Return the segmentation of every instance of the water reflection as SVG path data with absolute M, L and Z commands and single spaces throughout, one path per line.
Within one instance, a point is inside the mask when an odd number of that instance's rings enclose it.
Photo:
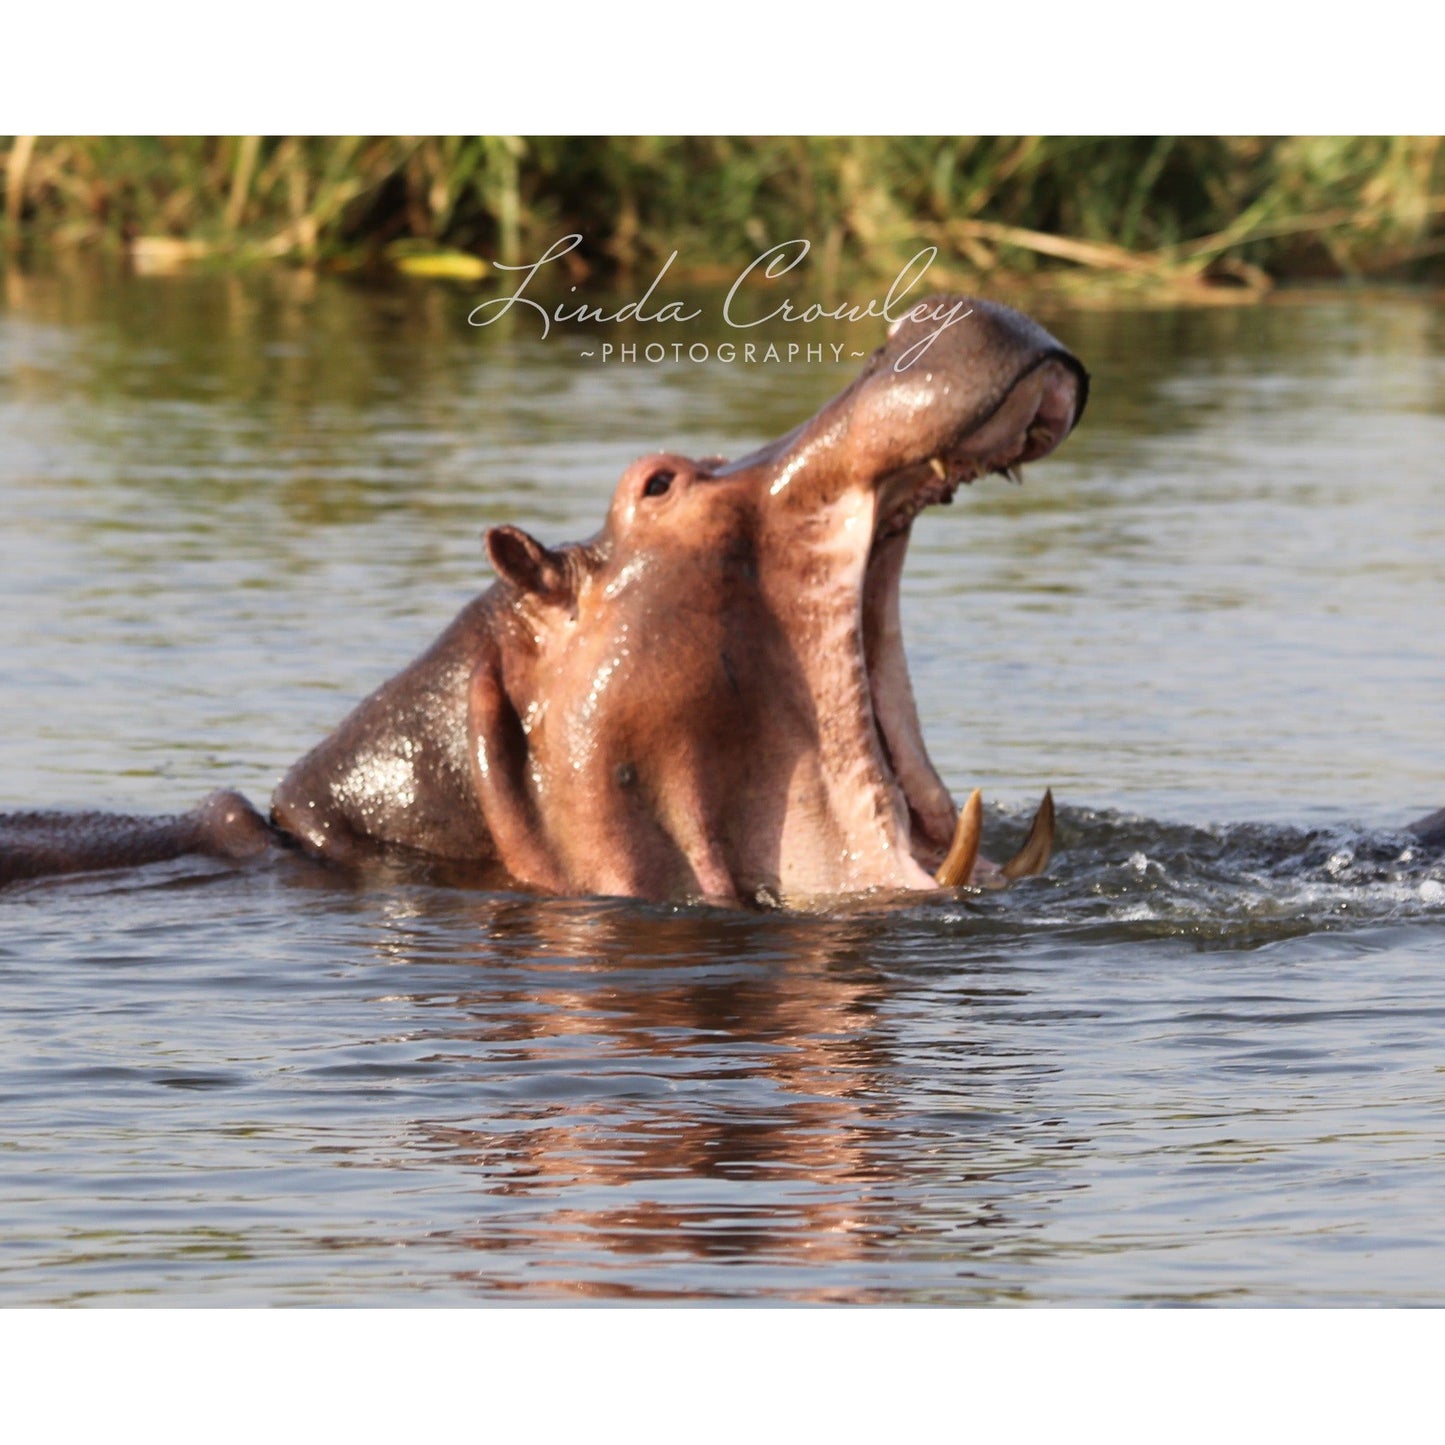
M 416 1168 L 416 1156 L 464 1172 L 477 1192 L 475 1223 L 446 1231 L 445 1241 L 509 1259 L 481 1261 L 461 1274 L 483 1289 L 545 1289 L 601 1297 L 728 1292 L 715 1281 L 688 1286 L 686 1262 L 733 1263 L 746 1274 L 737 1287 L 799 1296 L 798 1268 L 823 1276 L 801 1292 L 808 1298 L 863 1298 L 895 1286 L 846 1284 L 870 1258 L 881 1267 L 912 1239 L 967 1259 L 961 1232 L 1011 1228 L 1009 1168 L 990 1168 L 1022 1147 L 1010 1121 L 1030 1118 L 1028 1085 L 1012 1079 L 1005 1101 L 996 1096 L 997 1044 L 968 1022 L 965 998 L 926 1086 L 906 1079 L 896 1037 L 899 984 L 878 962 L 896 929 L 887 918 L 736 917 L 712 911 L 474 899 L 453 907 L 441 930 L 430 907 L 391 909 L 377 955 L 433 986 L 402 995 L 419 1014 L 415 1043 L 432 1061 L 474 1074 L 475 1114 L 414 1122 L 396 1164 Z M 968 1139 L 967 1209 L 942 1209 L 921 1191 L 917 1149 L 952 1155 Z M 1040 1144 L 1036 1119 L 1021 1128 Z

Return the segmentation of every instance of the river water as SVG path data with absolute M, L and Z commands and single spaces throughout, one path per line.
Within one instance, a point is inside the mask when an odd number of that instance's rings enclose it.
M 915 688 L 934 760 L 958 793 L 984 787 L 989 849 L 1005 853 L 1047 784 L 1061 803 L 1060 850 L 1049 876 L 985 898 L 767 915 L 477 892 L 397 871 L 358 885 L 296 859 L 235 872 L 203 860 L 16 886 L 0 894 L 0 1303 L 219 1304 L 583 1302 L 1445 1304 L 1445 866 L 1400 829 L 1445 802 L 1445 327 L 1437 300 L 1411 293 L 1333 293 L 1243 309 L 1049 312 L 1045 319 L 1094 372 L 1093 400 L 1078 433 L 1018 489 L 982 482 L 917 525 L 903 599 Z M 540 338 L 525 316 L 479 331 L 464 320 L 476 298 L 441 285 L 385 288 L 307 276 L 130 278 L 94 271 L 9 271 L 0 320 L 0 806 L 176 811 L 221 784 L 257 799 L 366 692 L 418 653 L 487 577 L 478 536 L 505 519 L 556 542 L 594 531 L 621 468 L 651 448 L 734 455 L 790 427 L 849 380 L 857 361 L 604 363 L 574 334 Z

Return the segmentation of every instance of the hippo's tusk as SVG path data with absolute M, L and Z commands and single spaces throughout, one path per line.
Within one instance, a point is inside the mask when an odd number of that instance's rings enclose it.
M 1044 796 L 1023 846 L 1016 855 L 1003 866 L 1002 872 L 1010 881 L 1041 874 L 1047 866 L 1051 855 L 1055 828 L 1055 812 L 1051 788 Z
M 970 881 L 978 855 L 981 840 L 982 806 L 981 790 L 975 788 L 960 811 L 949 853 L 935 875 L 935 880 L 940 886 L 951 887 L 966 885 Z
M 937 478 L 941 481 L 947 480 L 947 470 L 945 465 L 939 457 L 936 456 L 929 459 L 929 464 Z
M 1024 480 L 1021 468 L 1015 465 L 1011 465 L 1003 469 L 1003 474 L 1013 485 L 1022 485 Z

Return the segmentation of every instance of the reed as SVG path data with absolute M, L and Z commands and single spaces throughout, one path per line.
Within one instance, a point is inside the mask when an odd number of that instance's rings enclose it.
M 805 235 L 826 272 L 891 270 L 925 244 L 938 244 L 945 268 L 963 275 L 1046 279 L 1084 272 L 1129 285 L 1266 289 L 1277 280 L 1304 277 L 1439 277 L 1445 248 L 1445 163 L 1439 137 L 996 137 L 984 138 L 494 137 L 0 137 L 7 247 L 91 247 L 236 265 L 275 260 L 339 266 L 395 264 L 433 274 L 473 277 L 485 271 L 478 258 L 515 262 L 567 232 L 582 232 L 581 268 L 626 273 L 680 251 L 679 269 L 736 268 L 772 242 Z

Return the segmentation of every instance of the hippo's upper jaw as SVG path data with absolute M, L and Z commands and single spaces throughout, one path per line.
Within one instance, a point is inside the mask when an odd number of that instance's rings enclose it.
M 716 470 L 715 476 L 768 473 L 774 494 L 794 490 L 796 474 L 806 469 L 811 485 L 797 490 L 815 504 L 826 500 L 830 487 L 842 484 L 883 492 L 891 499 L 915 495 L 920 499 L 910 515 L 934 500 L 945 500 L 958 485 L 994 470 L 1005 471 L 1046 455 L 1065 438 L 1082 415 L 1088 396 L 1088 376 L 1082 365 L 1039 325 L 1012 309 L 970 297 L 929 297 L 898 322 L 853 383 L 809 421 L 778 440 Z
M 958 487 L 995 472 L 1017 482 L 1022 480 L 1021 466 L 1047 455 L 1069 434 L 1083 406 L 1087 383 L 1071 358 L 1055 355 L 1042 358 L 1016 379 L 990 417 L 976 426 L 966 426 L 937 444 L 926 458 L 907 461 L 879 480 L 879 540 L 905 531 L 914 517 L 927 506 L 950 503 Z M 920 436 L 914 450 L 927 449 L 928 437 Z

